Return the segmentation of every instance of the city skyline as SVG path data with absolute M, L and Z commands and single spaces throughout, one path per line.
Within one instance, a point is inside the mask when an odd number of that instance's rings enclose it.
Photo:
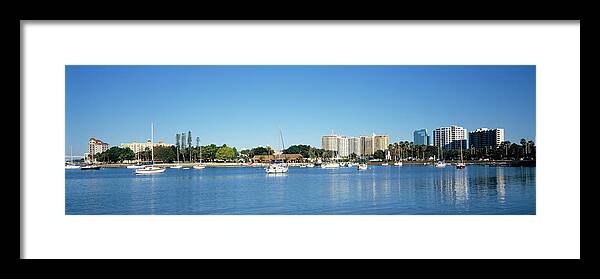
M 424 128 L 432 132 L 435 128 L 457 125 L 471 131 L 485 127 L 506 129 L 506 141 L 517 142 L 522 138 L 535 141 L 535 66 L 66 66 L 66 115 L 65 152 L 69 152 L 72 145 L 74 154 L 81 155 L 87 148 L 87 141 L 93 137 L 115 146 L 134 141 L 143 142 L 150 138 L 150 122 L 155 124 L 155 142 L 175 143 L 175 133 L 191 131 L 194 138 L 200 137 L 202 145 L 211 144 L 234 146 L 239 149 L 268 145 L 280 150 L 279 130 L 282 129 L 286 147 L 299 143 L 320 147 L 320 137 L 333 131 L 341 135 L 368 135 L 373 133 L 389 135 L 390 142 L 413 141 L 413 131 Z

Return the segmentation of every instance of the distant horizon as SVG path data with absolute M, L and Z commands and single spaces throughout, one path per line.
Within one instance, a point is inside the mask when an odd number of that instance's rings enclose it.
M 504 128 L 506 140 L 516 143 L 522 138 L 535 141 L 535 66 L 520 65 L 516 66 L 309 66 L 102 66 L 66 65 L 65 70 L 66 89 L 65 150 L 68 156 L 73 145 L 73 154 L 82 155 L 87 151 L 87 141 L 93 137 L 114 146 L 132 142 L 146 142 L 150 137 L 150 123 L 154 123 L 155 142 L 175 143 L 175 134 L 191 132 L 194 147 L 199 136 L 201 145 L 211 144 L 232 146 L 240 150 L 261 145 L 281 149 L 279 134 L 281 128 L 286 146 L 304 144 L 320 148 L 320 137 L 331 133 L 351 137 L 375 134 L 388 135 L 390 142 L 413 141 L 413 131 L 426 128 L 430 136 L 435 128 L 457 125 L 465 128 L 467 132 L 482 128 Z

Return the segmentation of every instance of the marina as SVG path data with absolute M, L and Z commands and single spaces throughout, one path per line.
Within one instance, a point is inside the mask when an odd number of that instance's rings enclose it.
M 509 167 L 478 165 L 467 165 L 465 169 L 445 168 L 436 168 L 431 165 L 414 165 L 396 167 L 369 165 L 366 170 L 359 170 L 355 167 L 327 169 L 317 168 L 290 168 L 287 173 L 276 175 L 266 174 L 263 168 L 243 167 L 226 168 L 208 167 L 202 171 L 180 170 L 167 171 L 159 176 L 132 176 L 134 170 L 123 168 L 107 168 L 92 172 L 66 170 L 65 214 L 183 214 L 248 214 L 252 215 L 271 214 L 385 214 L 535 214 L 535 167 Z

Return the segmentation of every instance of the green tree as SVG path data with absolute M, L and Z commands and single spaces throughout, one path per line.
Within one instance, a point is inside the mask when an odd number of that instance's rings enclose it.
M 256 147 L 251 150 L 251 153 L 254 155 L 269 155 L 273 154 L 272 149 L 269 147 Z
M 236 156 L 237 151 L 233 148 L 232 148 L 225 145 L 219 147 L 216 153 L 216 159 L 228 161 L 233 160 L 237 157 Z
M 165 146 L 157 146 L 155 147 L 154 148 L 154 157 L 156 161 L 168 162 L 172 162 L 175 160 L 176 154 L 173 149 L 173 148 Z
M 385 155 L 384 151 L 380 150 L 376 150 L 378 151 L 375 151 L 374 156 L 375 159 L 381 159 L 381 160 L 385 159 Z
M 135 159 L 135 155 L 134 151 L 129 148 L 122 148 L 121 152 L 119 156 L 119 161 L 123 162 L 123 161 L 127 160 L 131 160 Z
M 309 152 L 311 148 L 309 145 L 292 145 L 287 149 L 282 152 L 285 154 L 300 154 L 305 158 L 309 158 Z
M 216 154 L 219 148 L 214 144 L 209 144 L 211 145 L 203 146 L 202 149 L 202 159 L 205 160 L 211 160 L 209 161 L 215 160 L 216 156 Z

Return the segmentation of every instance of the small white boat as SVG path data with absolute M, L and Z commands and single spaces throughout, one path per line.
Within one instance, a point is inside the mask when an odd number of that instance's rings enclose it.
M 79 165 L 75 165 L 73 161 L 72 149 L 72 145 L 71 148 L 71 161 L 70 163 L 66 163 L 65 165 L 65 169 L 79 169 L 80 167 Z
M 129 165 L 125 168 L 134 169 L 139 169 L 144 167 L 145 166 L 140 164 L 137 164 L 133 165 Z
M 280 164 L 279 160 L 276 160 L 274 164 L 269 165 L 265 168 L 265 172 L 268 174 L 280 174 L 287 173 L 288 171 L 288 166 L 289 165 L 285 164 L 286 165 Z M 285 150 L 285 146 L 284 144 L 283 137 L 281 129 L 280 130 L 280 138 L 281 140 L 282 150 Z
M 435 167 L 440 168 L 446 167 L 446 163 L 441 161 L 437 161 L 439 162 L 436 162 Z
M 382 166 L 388 166 L 390 164 L 387 163 L 383 163 Z
M 287 173 L 288 171 L 288 167 L 280 164 L 272 164 L 274 165 L 269 165 L 266 169 L 265 167 L 265 172 L 268 174 L 274 174 Z
M 462 148 L 462 144 L 461 142 L 460 149 L 460 154 L 461 162 L 456 164 L 456 168 L 459 169 L 464 169 L 465 167 L 465 165 L 463 159 Z
M 402 166 L 403 165 L 402 162 L 396 162 L 395 161 L 394 166 Z
M 99 166 L 95 165 L 88 165 L 84 166 L 81 166 L 80 169 L 83 170 L 99 170 L 100 168 Z
M 174 169 L 178 169 L 182 168 L 182 165 L 174 165 L 176 166 L 172 166 L 169 168 Z
M 135 174 L 136 172 L 136 175 L 155 174 L 157 174 L 162 173 L 166 171 L 166 169 L 153 166 L 145 166 L 144 168 L 136 169 Z
M 196 169 L 204 169 L 207 168 L 203 165 L 194 165 L 193 168 Z
M 143 175 L 158 174 L 163 173 L 167 170 L 165 168 L 161 168 L 157 167 L 154 166 L 154 156 L 153 149 L 154 151 L 153 136 L 153 124 L 151 124 L 151 142 L 150 142 L 152 147 L 151 149 L 151 153 L 152 165 L 148 165 L 141 168 L 136 169 L 135 172 L 136 175 Z
M 190 170 L 192 168 L 186 167 L 184 167 L 183 170 Z
M 315 167 L 315 165 L 311 163 L 309 164 L 307 164 L 306 167 L 311 168 Z
M 340 164 L 339 163 L 331 162 L 330 163 L 326 163 L 321 165 L 321 168 L 339 168 L 340 166 Z
M 357 167 L 358 170 L 366 170 L 368 167 L 368 165 L 366 164 L 359 164 Z

